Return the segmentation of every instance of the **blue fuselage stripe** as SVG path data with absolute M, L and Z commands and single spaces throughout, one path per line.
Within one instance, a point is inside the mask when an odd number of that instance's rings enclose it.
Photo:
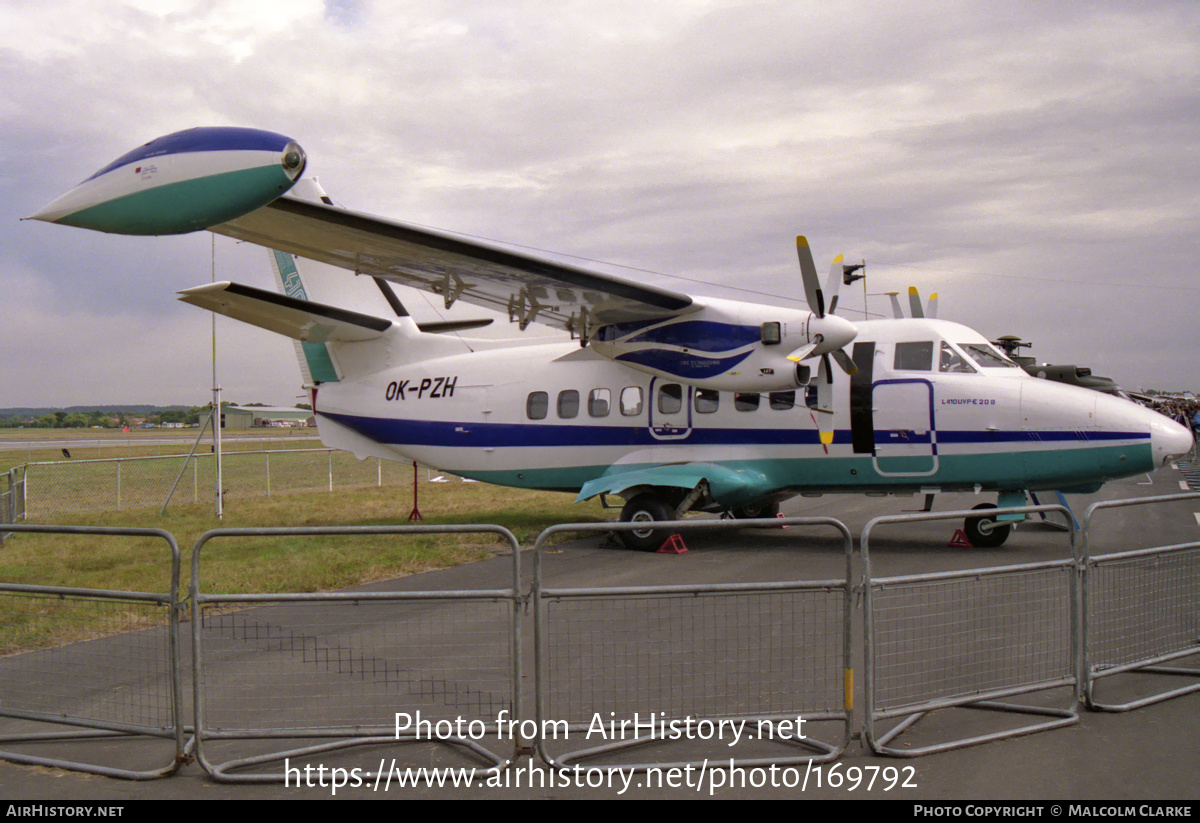
M 381 443 L 394 446 L 435 446 L 493 448 L 632 446 L 664 445 L 645 425 L 593 425 L 584 423 L 573 425 L 539 423 L 515 424 L 389 419 L 321 412 L 327 417 Z M 1122 441 L 1149 443 L 1148 432 L 1097 432 L 1079 431 L 983 432 L 939 430 L 936 435 L 938 445 L 1011 443 L 1015 444 L 1076 443 L 1112 444 Z M 814 429 L 696 428 L 675 442 L 695 445 L 819 445 L 819 433 Z M 850 430 L 840 430 L 835 433 L 834 444 L 852 444 Z M 926 433 L 906 442 L 927 443 L 931 440 Z M 885 443 L 883 429 L 876 434 L 880 443 Z

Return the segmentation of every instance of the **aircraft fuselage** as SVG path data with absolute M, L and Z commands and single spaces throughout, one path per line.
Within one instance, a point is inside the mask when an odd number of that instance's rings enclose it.
M 722 500 L 722 505 L 742 505 L 766 488 L 780 498 L 808 491 L 1092 489 L 1107 480 L 1154 470 L 1166 454 L 1187 450 L 1161 415 L 1130 402 L 1091 391 L 1035 379 L 1009 363 L 974 357 L 988 343 L 981 335 L 959 324 L 928 320 L 862 322 L 852 352 L 860 373 L 851 377 L 838 374 L 834 389 L 834 441 L 824 447 L 818 434 L 815 388 L 757 394 L 704 390 L 631 368 L 571 343 L 499 346 L 476 340 L 468 353 L 444 339 L 428 342 L 444 352 L 437 356 L 415 356 L 402 365 L 321 386 L 317 398 L 318 420 L 325 443 L 359 454 L 418 461 L 467 477 L 509 486 L 576 491 L 599 476 L 665 464 L 712 463 L 749 475 L 745 499 Z

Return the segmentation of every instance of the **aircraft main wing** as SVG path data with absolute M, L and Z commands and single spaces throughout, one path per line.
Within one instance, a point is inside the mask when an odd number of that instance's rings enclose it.
M 586 338 L 595 326 L 667 318 L 695 309 L 690 296 L 633 282 L 492 243 L 284 196 L 246 215 L 210 228 L 214 232 L 442 295 L 448 307 L 458 300 L 506 313 L 524 329 L 531 321 L 563 328 Z

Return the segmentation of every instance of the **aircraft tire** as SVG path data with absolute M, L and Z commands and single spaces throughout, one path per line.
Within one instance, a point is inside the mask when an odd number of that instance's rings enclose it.
M 967 518 L 964 522 L 964 532 L 973 546 L 980 548 L 995 548 L 1001 546 L 1007 539 L 1012 529 L 1011 524 L 997 525 L 995 519 L 991 517 L 981 516 Z M 986 503 L 973 506 L 973 510 L 998 508 L 993 504 Z
M 776 501 L 773 502 L 753 504 L 745 506 L 732 508 L 731 513 L 735 519 L 773 518 L 777 516 L 780 510 L 780 504 Z
M 629 500 L 622 509 L 621 520 L 625 522 L 637 523 L 674 520 L 674 509 L 654 494 L 642 493 Z M 644 530 L 624 531 L 619 532 L 620 539 L 628 549 L 641 551 L 654 552 L 658 550 L 669 536 L 668 530 L 648 528 Z

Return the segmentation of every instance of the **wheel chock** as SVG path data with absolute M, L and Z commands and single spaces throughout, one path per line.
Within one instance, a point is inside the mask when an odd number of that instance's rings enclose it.
M 679 533 L 674 533 L 668 537 L 657 551 L 657 553 L 676 554 L 688 553 L 688 550 Z
M 775 516 L 776 519 L 783 519 L 786 517 L 784 513 L 778 512 Z M 790 527 L 788 525 L 779 525 L 774 528 L 785 529 Z
M 973 544 L 971 543 L 962 529 L 957 529 L 954 534 L 949 544 L 949 547 L 968 548 L 975 548 Z

